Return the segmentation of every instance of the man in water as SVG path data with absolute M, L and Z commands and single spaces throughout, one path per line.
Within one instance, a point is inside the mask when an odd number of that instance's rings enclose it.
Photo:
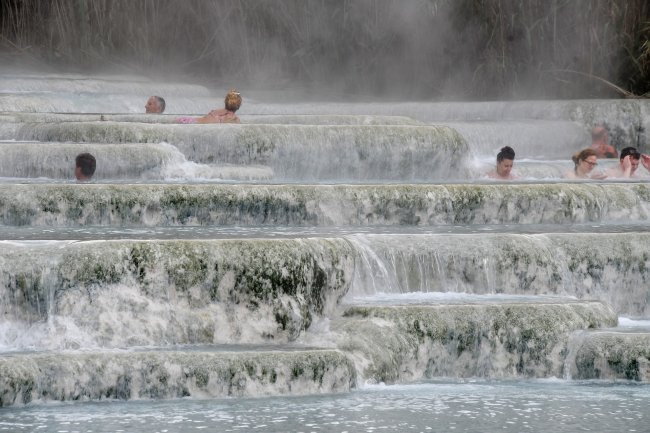
M 489 172 L 487 176 L 494 179 L 505 180 L 513 180 L 517 178 L 512 172 L 515 157 L 515 153 L 513 149 L 508 146 L 504 146 L 497 155 L 496 162 L 496 166 L 495 170 Z
M 96 169 L 96 159 L 92 154 L 88 153 L 82 153 L 77 155 L 75 159 L 76 166 L 75 167 L 75 176 L 77 180 L 81 182 L 85 182 L 90 181 Z
M 618 152 L 616 150 L 609 142 L 609 135 L 608 131 L 605 127 L 601 126 L 595 126 L 592 130 L 591 134 L 592 136 L 592 148 L 596 153 L 597 158 L 615 158 L 618 156 Z
M 162 97 L 158 96 L 149 97 L 145 106 L 146 113 L 151 114 L 160 114 L 164 112 L 165 108 L 165 101 Z
M 608 177 L 615 178 L 636 178 L 641 176 L 636 172 L 640 163 L 640 161 L 647 171 L 650 172 L 650 156 L 641 153 L 634 147 L 625 147 L 621 152 L 618 166 L 609 169 L 606 173 Z

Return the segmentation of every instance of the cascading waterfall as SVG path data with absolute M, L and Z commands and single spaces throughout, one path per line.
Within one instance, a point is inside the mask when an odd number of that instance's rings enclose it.
M 553 406 L 552 402 L 529 402 L 543 394 L 551 400 L 571 387 L 564 403 L 578 411 L 585 400 L 579 380 L 628 381 L 641 384 L 634 410 L 646 416 L 650 375 L 648 284 L 650 264 L 650 185 L 645 181 L 563 182 L 562 173 L 570 169 L 570 153 L 586 145 L 591 124 L 607 121 L 619 143 L 636 144 L 648 122 L 648 101 L 541 101 L 472 103 L 320 104 L 272 104 L 246 97 L 240 113 L 242 125 L 175 125 L 175 116 L 204 114 L 221 103 L 221 97 L 200 86 L 149 82 L 138 77 L 60 76 L 3 77 L 0 100 L 0 404 L 1 425 L 19 431 L 51 421 L 47 401 L 74 401 L 58 410 L 73 413 L 88 430 L 94 415 L 83 403 L 110 400 L 118 407 L 138 411 L 152 425 L 138 425 L 142 432 L 165 430 L 166 399 L 188 409 L 206 399 L 227 412 L 257 396 L 256 405 L 283 403 L 277 396 L 301 396 L 301 400 L 289 400 L 286 418 L 304 418 L 297 407 L 311 400 L 319 413 L 337 413 L 343 424 L 350 420 L 337 406 L 359 407 L 369 415 L 378 401 L 426 401 L 426 410 L 464 410 L 450 391 L 482 396 L 487 388 L 512 386 L 506 407 Z M 493 166 L 495 152 L 505 144 L 515 147 L 522 182 L 489 181 L 481 175 Z M 74 155 L 91 151 L 99 165 L 91 183 L 73 182 Z M 160 93 L 168 97 L 166 115 L 142 115 L 147 96 Z M 270 425 L 259 410 L 244 430 Z M 204 427 L 219 430 L 230 415 L 219 413 Z M 395 417 L 413 418 L 410 409 L 399 403 Z M 593 383 L 588 391 L 604 398 L 611 396 Z M 616 432 L 627 421 L 610 418 Z M 197 422 L 202 415 L 188 411 L 183 415 Z M 518 429 L 526 429 L 525 421 L 514 417 Z M 532 398 L 526 390 L 543 389 Z

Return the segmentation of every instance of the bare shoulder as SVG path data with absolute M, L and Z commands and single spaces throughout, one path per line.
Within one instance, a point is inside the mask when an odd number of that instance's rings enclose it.
M 604 174 L 609 178 L 616 178 L 623 177 L 623 172 L 617 167 L 613 168 L 610 168 L 604 171 Z
M 210 111 L 208 115 L 211 116 L 223 116 L 227 114 L 227 110 L 223 109 L 217 109 Z

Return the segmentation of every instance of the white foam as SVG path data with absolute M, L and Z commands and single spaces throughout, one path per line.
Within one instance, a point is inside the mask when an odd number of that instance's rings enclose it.
M 650 319 L 633 319 L 625 317 L 618 317 L 618 323 L 619 327 L 624 327 L 645 328 L 650 328 Z
M 415 304 L 420 303 L 481 303 L 504 302 L 556 302 L 576 299 L 575 297 L 546 295 L 525 295 L 503 294 L 473 294 L 462 292 L 420 292 L 398 293 L 386 293 L 380 292 L 372 295 L 352 297 L 346 301 L 353 304 L 362 303 L 376 303 L 380 304 L 401 303 Z

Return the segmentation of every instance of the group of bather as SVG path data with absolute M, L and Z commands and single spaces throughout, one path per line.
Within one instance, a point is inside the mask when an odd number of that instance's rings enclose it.
M 217 123 L 240 123 L 240 119 L 235 113 L 240 107 L 242 102 L 242 98 L 240 93 L 233 89 L 226 94 L 223 109 L 217 109 L 210 111 L 207 115 L 200 117 L 180 117 L 176 119 L 177 123 L 189 124 L 196 123 L 200 124 Z M 91 153 L 81 153 L 75 157 L 75 177 L 77 181 L 84 182 L 90 181 L 96 170 L 96 159 Z M 154 95 L 149 97 L 145 105 L 145 112 L 149 114 L 162 114 L 166 107 L 166 103 L 163 97 Z
M 607 129 L 602 126 L 597 126 L 592 129 L 592 143 L 591 147 L 583 149 L 572 156 L 574 169 L 564 174 L 564 178 L 573 180 L 584 179 L 600 180 L 608 178 L 633 178 L 638 177 L 637 169 L 640 163 L 650 173 L 650 156 L 641 153 L 634 147 L 627 147 L 621 150 L 620 157 L 617 151 L 609 142 L 609 135 Z M 224 108 L 210 111 L 207 115 L 200 117 L 180 117 L 176 119 L 177 123 L 189 124 L 224 123 L 241 123 L 235 112 L 240 108 L 242 101 L 241 94 L 233 89 L 227 93 L 224 102 Z M 513 171 L 515 152 L 510 146 L 504 146 L 497 155 L 495 169 L 485 174 L 490 178 L 500 180 L 515 180 L 519 178 Z M 78 181 L 86 181 L 91 179 L 96 167 L 95 159 L 92 155 L 85 153 L 77 156 L 75 174 Z M 147 101 L 145 107 L 145 112 L 151 114 L 160 114 L 164 112 L 166 104 L 164 98 L 157 96 L 150 96 Z M 603 172 L 594 170 L 598 163 L 598 158 L 615 158 L 619 157 L 619 164 Z
M 196 123 L 200 124 L 215 123 L 241 123 L 235 112 L 240 108 L 242 101 L 241 94 L 232 88 L 226 95 L 224 103 L 224 108 L 217 109 L 210 111 L 207 115 L 200 117 L 180 117 L 176 119 L 176 123 L 191 124 Z M 151 96 L 147 101 L 145 108 L 145 112 L 149 114 L 160 114 L 164 112 L 166 104 L 164 98 L 157 96 Z
M 639 177 L 637 170 L 640 164 L 650 173 L 650 156 L 641 153 L 634 147 L 624 147 L 619 155 L 617 151 L 609 142 L 609 134 L 606 128 L 602 126 L 597 126 L 592 129 L 592 145 L 574 154 L 572 158 L 574 169 L 565 173 L 564 178 L 574 180 L 586 179 L 601 180 L 609 178 L 622 179 Z M 511 147 L 505 145 L 497 155 L 495 169 L 487 173 L 487 177 L 499 180 L 515 180 L 519 178 L 512 170 L 514 165 L 515 153 Z M 598 163 L 598 158 L 618 158 L 619 164 L 603 172 L 595 170 Z

